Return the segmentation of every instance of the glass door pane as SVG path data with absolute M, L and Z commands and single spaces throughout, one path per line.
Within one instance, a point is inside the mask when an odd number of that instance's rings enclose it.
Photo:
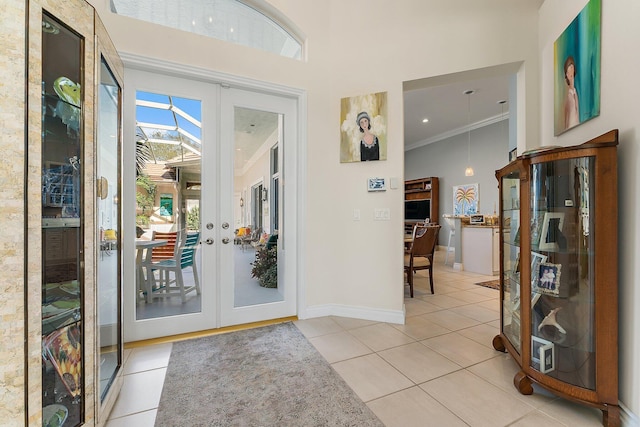
M 44 14 L 42 25 L 43 48 L 42 57 L 42 242 L 43 275 L 42 280 L 42 402 L 44 415 L 60 413 L 68 426 L 81 425 L 84 421 L 84 362 L 82 357 L 85 352 L 82 325 L 83 274 L 81 253 L 83 230 L 82 205 L 83 175 L 82 106 L 83 39 L 51 16 Z
M 139 168 L 137 178 L 137 212 L 136 223 L 139 236 L 137 242 L 137 279 L 138 300 L 136 306 L 136 319 L 140 320 L 202 312 L 201 283 L 200 217 L 202 145 L 202 101 L 160 92 L 138 91 L 136 97 L 136 112 L 137 164 Z
M 520 280 L 520 178 L 518 170 L 502 177 L 501 185 L 503 233 L 503 275 L 502 280 L 503 284 L 502 317 L 502 331 L 516 351 L 521 352 L 521 327 Z
M 98 94 L 97 147 L 96 171 L 97 181 L 97 224 L 100 244 L 97 259 L 97 313 L 99 345 L 99 367 L 100 395 L 101 401 L 105 398 L 118 370 L 122 366 L 121 308 L 121 234 L 120 220 L 121 216 L 120 197 L 120 113 L 121 89 L 103 58 L 100 69 Z
M 596 364 L 594 331 L 595 313 L 595 233 L 593 211 L 595 192 L 593 187 L 595 166 L 594 157 L 582 157 L 532 165 L 531 198 L 532 235 L 531 242 L 532 267 L 531 272 L 532 279 L 531 332 L 531 365 L 534 369 L 565 382 L 588 389 L 595 389 Z
M 279 140 L 279 114 L 270 112 L 240 107 L 234 107 L 234 192 L 241 195 L 241 204 L 234 210 L 235 240 L 233 259 L 234 263 L 234 307 L 242 307 L 279 301 L 283 301 L 284 297 L 278 289 L 278 265 L 277 242 L 279 231 L 274 219 L 278 217 L 277 212 L 280 206 L 269 203 L 269 191 L 267 187 L 271 180 L 274 158 L 272 151 Z M 277 166 L 277 156 L 275 160 Z

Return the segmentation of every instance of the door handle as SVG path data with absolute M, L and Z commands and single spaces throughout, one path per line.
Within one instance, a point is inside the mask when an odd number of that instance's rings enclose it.
M 224 244 L 228 244 L 230 241 L 231 240 L 227 237 L 226 237 L 222 239 L 222 243 Z
M 212 245 L 214 242 L 215 241 L 211 238 L 209 238 L 205 240 L 205 243 L 209 244 L 207 245 Z

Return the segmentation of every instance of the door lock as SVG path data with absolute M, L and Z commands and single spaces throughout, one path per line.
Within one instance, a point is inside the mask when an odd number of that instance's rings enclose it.
M 212 245 L 214 242 L 215 241 L 211 238 L 207 238 L 205 241 L 205 243 L 209 244 L 207 245 Z

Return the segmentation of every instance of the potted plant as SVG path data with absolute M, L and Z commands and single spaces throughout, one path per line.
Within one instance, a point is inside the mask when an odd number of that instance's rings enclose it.
M 268 288 L 277 288 L 277 247 L 274 246 L 269 249 L 265 248 L 256 252 L 256 258 L 252 265 L 252 269 L 251 276 L 257 278 L 261 286 Z

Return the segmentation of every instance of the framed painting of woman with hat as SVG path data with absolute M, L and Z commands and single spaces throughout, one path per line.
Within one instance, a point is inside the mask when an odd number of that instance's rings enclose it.
M 387 156 L 387 92 L 372 94 L 341 99 L 341 132 L 340 159 L 341 163 L 386 160 Z

